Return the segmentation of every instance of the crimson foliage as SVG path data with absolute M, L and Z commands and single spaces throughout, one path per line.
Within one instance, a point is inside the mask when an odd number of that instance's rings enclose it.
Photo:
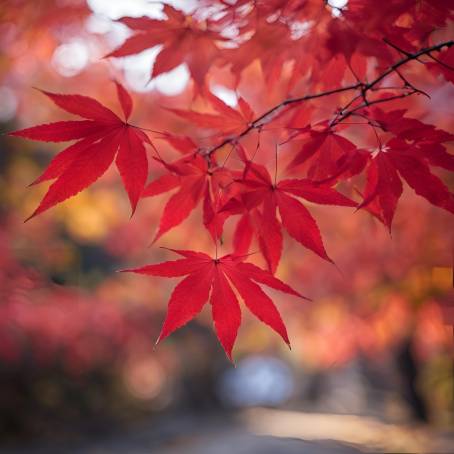
M 203 210 L 203 223 L 216 245 L 224 238 L 224 222 L 232 216 L 240 215 L 231 240 L 233 253 L 220 258 L 193 251 L 175 251 L 185 258 L 131 270 L 138 273 L 165 277 L 186 276 L 173 291 L 160 340 L 192 319 L 209 299 L 217 335 L 229 358 L 241 319 L 238 295 L 252 312 L 289 342 L 285 326 L 272 300 L 261 290 L 260 284 L 297 296 L 302 296 L 274 276 L 283 253 L 283 230 L 304 247 L 332 263 L 316 221 L 306 204 L 336 205 L 367 210 L 390 230 L 404 184 L 431 203 L 454 214 L 454 196 L 432 168 L 454 170 L 454 157 L 445 148 L 453 135 L 421 120 L 408 103 L 408 98 L 429 95 L 417 86 L 443 85 L 453 81 L 454 43 L 449 37 L 454 16 L 453 3 L 445 0 L 405 0 L 377 3 L 371 0 L 350 0 L 343 9 L 321 0 L 296 0 L 238 1 L 202 0 L 190 16 L 168 5 L 163 6 L 164 19 L 124 17 L 118 20 L 133 32 L 122 45 L 108 54 L 108 58 L 121 58 L 158 45 L 162 46 L 151 71 L 152 78 L 185 63 L 192 77 L 194 98 L 204 99 L 210 110 L 206 112 L 176 108 L 166 109 L 198 129 L 190 138 L 165 131 L 161 135 L 181 156 L 172 162 L 164 161 L 149 136 L 149 131 L 128 122 L 134 105 L 130 95 L 119 82 L 115 82 L 124 120 L 94 99 L 84 96 L 44 92 L 56 105 L 84 120 L 61 121 L 16 131 L 10 134 L 34 140 L 58 142 L 77 141 L 59 153 L 35 183 L 54 180 L 32 217 L 48 209 L 90 186 L 115 162 L 134 211 L 140 199 L 176 190 L 166 203 L 154 241 L 184 221 L 200 202 Z M 216 70 L 231 72 L 238 89 L 248 67 L 258 60 L 268 91 L 285 82 L 288 96 L 259 115 L 247 100 L 247 92 L 238 96 L 236 108 L 228 105 L 209 91 L 208 75 Z M 262 132 L 275 129 L 275 157 L 264 165 L 257 162 L 262 146 Z M 245 262 L 255 237 L 269 270 Z M 148 181 L 148 150 L 162 166 L 163 174 Z M 288 178 L 277 180 L 278 164 L 286 158 Z M 298 144 L 297 150 L 282 158 L 284 144 Z M 202 130 L 212 132 L 202 145 L 196 132 Z M 333 113 L 326 114 L 325 101 L 338 106 Z M 256 135 L 256 147 L 248 139 Z

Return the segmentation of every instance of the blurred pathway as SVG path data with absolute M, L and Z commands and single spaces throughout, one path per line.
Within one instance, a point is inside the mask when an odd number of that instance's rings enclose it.
M 427 429 L 417 429 L 387 424 L 371 418 L 349 415 L 315 414 L 266 409 L 256 409 L 241 413 L 232 418 L 224 414 L 202 415 L 188 414 L 174 416 L 170 415 L 126 429 L 102 434 L 93 432 L 73 443 L 52 441 L 0 449 L 0 453 L 17 454 L 147 454 L 152 453 L 161 454 L 353 454 L 365 452 L 436 453 L 454 454 L 454 439 L 452 435 L 431 437 Z

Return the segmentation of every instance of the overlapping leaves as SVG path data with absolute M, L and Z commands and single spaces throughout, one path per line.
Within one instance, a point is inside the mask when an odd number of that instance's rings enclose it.
M 454 18 L 454 10 L 442 0 L 392 2 L 375 9 L 372 0 L 351 0 L 344 10 L 322 1 L 202 1 L 191 16 L 164 4 L 165 19 L 123 17 L 119 20 L 134 33 L 110 57 L 128 56 L 161 45 L 150 75 L 155 77 L 185 63 L 195 83 L 194 98 L 201 96 L 211 110 L 203 111 L 191 107 L 166 109 L 193 126 L 193 137 L 178 136 L 166 131 L 160 135 L 181 154 L 177 160 L 157 158 L 164 172 L 145 186 L 149 169 L 145 146 L 151 143 L 142 130 L 129 123 L 133 101 L 125 89 L 117 83 L 117 95 L 124 114 L 124 120 L 91 97 L 43 92 L 58 106 L 84 120 L 59 121 L 14 132 L 15 136 L 50 142 L 77 141 L 58 154 L 34 184 L 55 179 L 32 217 L 71 197 L 97 180 L 115 160 L 134 212 L 140 197 L 151 197 L 173 191 L 165 205 L 154 241 L 182 223 L 198 205 L 202 205 L 203 224 L 216 244 L 224 240 L 224 224 L 229 217 L 239 216 L 231 239 L 234 254 L 214 259 L 202 252 L 177 251 L 184 259 L 130 270 L 142 274 L 167 277 L 184 277 L 170 297 L 168 313 L 159 340 L 164 338 L 198 314 L 206 302 L 210 301 L 216 333 L 229 358 L 241 321 L 238 295 L 252 312 L 289 343 L 286 329 L 276 308 L 260 284 L 297 296 L 302 296 L 274 276 L 281 259 L 285 231 L 294 240 L 327 261 L 334 261 L 328 254 L 310 204 L 365 208 L 390 229 L 405 184 L 434 205 L 454 214 L 454 196 L 433 168 L 454 171 L 454 159 L 445 146 L 454 136 L 406 115 L 405 109 L 383 110 L 370 107 L 387 99 L 380 90 L 392 91 L 391 101 L 420 93 L 401 71 L 401 64 L 394 61 L 394 52 L 406 57 L 426 44 L 433 30 L 444 30 L 447 20 Z M 311 107 L 287 122 L 285 107 L 306 97 L 287 99 L 259 117 L 240 94 L 242 75 L 255 61 L 268 87 L 275 88 L 287 77 L 287 92 L 320 92 L 313 99 L 336 94 L 353 95 L 346 106 Z M 258 165 L 255 158 L 270 146 L 245 152 L 243 138 L 253 132 L 260 138 L 263 129 L 275 120 L 281 130 L 273 138 L 292 144 L 285 152 L 287 179 L 271 178 L 272 165 Z M 233 74 L 233 88 L 237 89 L 237 107 L 231 107 L 209 92 L 209 71 L 215 64 Z M 431 52 L 413 55 L 407 62 L 414 61 L 452 81 L 452 40 L 437 47 L 438 59 Z M 268 272 L 243 261 L 256 239 Z M 358 203 L 340 192 L 340 188 L 363 197 Z M 201 129 L 210 130 L 211 136 L 199 139 Z M 372 83 L 365 83 L 373 72 L 378 78 Z M 325 114 L 333 107 L 334 119 Z M 391 76 L 403 85 L 393 86 Z M 353 79 L 353 85 L 345 87 L 346 80 Z M 301 101 L 300 112 L 307 107 Z M 359 135 L 355 127 L 363 128 Z
M 239 182 L 244 188 L 240 196 L 230 200 L 226 205 L 224 209 L 244 213 L 236 233 L 236 237 L 245 235 L 244 229 L 253 229 L 259 241 L 260 249 L 271 271 L 275 273 L 281 257 L 283 240 L 282 233 L 282 227 L 297 241 L 324 259 L 332 262 L 325 249 L 319 229 L 315 220 L 308 209 L 297 198 L 301 198 L 314 203 L 325 205 L 356 206 L 356 202 L 348 198 L 329 186 L 317 184 L 308 179 L 288 179 L 277 182 L 273 182 L 266 168 L 256 164 L 249 164 L 246 177 Z M 241 252 L 247 252 L 248 246 L 243 243 Z M 280 216 L 280 222 L 275 214 L 278 208 Z M 237 237 L 236 242 L 241 242 Z

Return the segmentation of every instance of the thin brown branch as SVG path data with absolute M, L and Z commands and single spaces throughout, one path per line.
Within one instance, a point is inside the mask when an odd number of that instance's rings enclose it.
M 404 55 L 409 56 L 411 55 L 411 53 L 402 49 L 396 45 L 394 44 L 386 38 L 384 38 L 383 41 L 384 42 L 388 45 L 393 48 L 400 53 Z
M 420 89 L 419 89 L 412 84 L 400 71 L 401 70 L 396 69 L 395 71 L 396 73 L 403 82 L 404 83 L 404 87 L 402 88 L 410 88 L 414 91 L 419 93 L 431 99 L 429 94 Z
M 435 61 L 435 62 L 439 64 L 445 68 L 449 70 L 454 71 L 454 67 L 451 66 L 447 64 L 439 59 L 435 57 L 430 53 L 427 53 L 428 57 Z
M 388 45 L 403 55 L 410 56 L 411 54 L 411 53 L 399 47 L 395 44 L 390 41 L 386 38 L 384 38 L 383 41 Z M 423 64 L 424 64 L 424 61 L 420 60 L 419 58 L 415 58 L 417 61 Z
M 226 138 L 218 144 L 202 151 L 204 156 L 209 156 L 226 145 L 238 141 L 255 129 L 260 128 L 271 121 L 274 114 L 286 106 L 349 91 L 360 90 L 360 93 L 347 105 L 347 109 L 359 98 L 363 98 L 364 102 L 358 106 L 346 112 L 341 108 L 331 125 L 337 124 L 350 116 L 359 110 L 372 105 L 406 97 L 416 93 L 421 93 L 423 92 L 405 81 L 407 86 L 411 91 L 398 95 L 373 101 L 368 101 L 365 94 L 370 90 L 374 90 L 376 86 L 392 73 L 397 73 L 398 68 L 414 60 L 418 60 L 421 56 L 430 54 L 441 50 L 445 47 L 449 48 L 454 45 L 454 40 L 449 40 L 432 46 L 421 49 L 414 53 L 403 52 L 406 56 L 393 64 L 373 80 L 367 83 L 358 82 L 347 86 L 318 93 L 287 99 L 271 108 L 249 123 L 247 127 L 237 135 Z
M 419 91 L 412 90 L 412 91 L 405 93 L 388 97 L 386 98 L 381 98 L 371 101 L 367 103 L 363 103 L 356 107 L 344 113 L 341 117 L 336 120 L 332 122 L 330 126 L 332 127 L 340 123 L 345 119 L 353 115 L 356 115 L 356 112 L 372 105 L 388 102 L 395 100 L 400 99 L 419 93 Z
M 358 83 L 355 84 L 315 94 L 308 95 L 301 97 L 287 99 L 277 105 L 276 105 L 258 117 L 253 121 L 238 135 L 224 139 L 221 143 L 212 147 L 205 151 L 204 155 L 210 155 L 224 146 L 240 139 L 246 135 L 251 131 L 260 127 L 268 123 L 267 118 L 270 117 L 285 106 L 310 100 L 327 96 L 334 94 L 357 89 L 362 85 Z
M 445 47 L 449 48 L 454 45 L 454 40 L 449 40 L 430 47 L 424 48 L 412 54 L 408 55 L 392 65 L 380 75 L 375 79 L 371 82 L 364 85 L 367 90 L 371 88 L 376 85 L 393 72 L 400 67 L 413 60 L 418 60 L 419 56 L 428 55 L 432 52 L 439 51 Z

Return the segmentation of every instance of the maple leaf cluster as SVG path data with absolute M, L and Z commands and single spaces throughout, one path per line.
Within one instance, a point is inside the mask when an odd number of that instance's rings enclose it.
M 177 250 L 182 259 L 129 270 L 143 274 L 167 277 L 186 276 L 173 291 L 159 341 L 195 317 L 209 300 L 217 336 L 230 359 L 241 318 L 238 296 L 255 316 L 272 328 L 289 344 L 288 336 L 280 314 L 260 284 L 301 298 L 300 294 L 274 276 L 281 260 L 284 241 L 294 241 L 333 264 L 312 211 L 313 205 L 331 205 L 361 209 L 370 213 L 390 230 L 404 184 L 432 204 L 454 214 L 454 195 L 432 168 L 454 171 L 454 158 L 446 146 L 454 137 L 451 133 L 419 120 L 404 103 L 407 98 L 426 95 L 406 72 L 408 67 L 424 66 L 421 71 L 447 83 L 453 82 L 454 42 L 444 36 L 453 28 L 454 8 L 448 1 L 390 1 L 379 7 L 371 0 L 350 0 L 344 9 L 319 0 L 224 1 L 202 0 L 190 16 L 168 5 L 163 5 L 164 20 L 129 16 L 118 20 L 133 33 L 122 45 L 106 56 L 117 59 L 160 45 L 160 50 L 149 74 L 153 78 L 186 63 L 193 81 L 193 96 L 204 101 L 207 110 L 176 108 L 164 109 L 192 126 L 191 133 L 183 135 L 164 130 L 156 139 L 165 140 L 180 156 L 173 160 L 163 160 L 147 129 L 129 123 L 134 101 L 120 82 L 114 82 L 124 119 L 94 99 L 86 96 L 42 92 L 59 107 L 82 118 L 46 124 L 15 131 L 11 135 L 48 142 L 76 141 L 57 155 L 34 184 L 54 180 L 32 217 L 77 194 L 100 178 L 115 160 L 134 213 L 139 200 L 173 191 L 163 209 L 154 242 L 187 219 L 199 204 L 202 209 L 202 223 L 216 245 L 226 242 L 224 224 L 233 216 L 237 225 L 229 239 L 233 252 L 218 259 L 201 252 Z M 240 89 L 245 72 L 257 61 L 268 91 L 285 84 L 288 97 L 259 114 Z M 226 71 L 233 76 L 237 99 L 236 107 L 228 105 L 210 91 L 209 78 L 214 71 Z M 255 240 L 268 269 L 264 270 L 246 261 Z M 160 175 L 149 175 L 150 156 L 163 168 Z M 323 104 L 337 107 L 328 115 Z M 283 172 L 278 172 L 282 162 L 287 162 Z M 433 36 L 442 28 L 448 32 Z

